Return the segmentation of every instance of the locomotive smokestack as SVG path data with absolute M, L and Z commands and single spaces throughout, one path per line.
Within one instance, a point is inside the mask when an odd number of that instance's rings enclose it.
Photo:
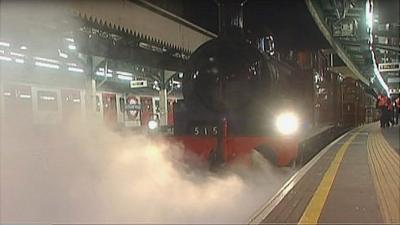
M 243 30 L 243 6 L 247 0 L 215 0 L 218 6 L 219 20 L 219 33 L 222 34 L 233 28 L 237 28 L 241 30 Z

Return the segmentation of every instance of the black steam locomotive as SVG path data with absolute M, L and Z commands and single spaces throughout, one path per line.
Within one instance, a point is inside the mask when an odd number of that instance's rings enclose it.
M 183 87 L 184 100 L 180 101 L 175 105 L 174 112 L 175 117 L 174 138 L 184 144 L 186 148 L 198 154 L 204 158 L 218 164 L 231 161 L 246 159 L 252 149 L 263 151 L 267 149 L 275 155 L 277 164 L 283 166 L 287 165 L 297 157 L 297 132 L 305 118 L 308 116 L 312 97 L 312 77 L 307 75 L 301 70 L 278 59 L 274 55 L 274 45 L 272 36 L 255 37 L 244 32 L 241 8 L 243 1 L 219 1 L 221 31 L 219 37 L 209 41 L 198 48 L 191 56 L 184 74 Z

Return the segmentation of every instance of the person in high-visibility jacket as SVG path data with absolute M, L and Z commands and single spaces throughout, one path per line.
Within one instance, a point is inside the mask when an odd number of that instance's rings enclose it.
M 377 104 L 377 108 L 380 109 L 380 127 L 383 128 L 386 126 L 387 111 L 387 98 L 384 94 L 380 94 L 378 95 Z
M 387 127 L 394 126 L 394 122 L 393 117 L 394 119 L 394 113 L 393 108 L 394 108 L 390 97 L 388 98 L 387 99 L 387 105 L 386 103 L 387 109 L 386 126 Z
M 399 122 L 400 108 L 400 96 L 399 96 L 395 99 L 394 103 L 395 115 L 395 123 L 397 126 Z

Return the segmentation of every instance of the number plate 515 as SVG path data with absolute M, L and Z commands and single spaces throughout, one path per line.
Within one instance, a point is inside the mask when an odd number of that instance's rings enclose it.
M 193 127 L 193 135 L 198 136 L 214 136 L 218 135 L 219 131 L 217 126 L 197 126 Z

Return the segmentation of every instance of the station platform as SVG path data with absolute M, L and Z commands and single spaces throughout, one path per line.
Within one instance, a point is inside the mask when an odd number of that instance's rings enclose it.
M 381 129 L 377 123 L 373 123 L 351 130 L 327 146 L 285 183 L 275 196 L 268 202 L 249 220 L 249 224 L 350 224 L 354 223 L 361 224 L 400 224 L 400 168 L 399 145 L 399 126 Z

